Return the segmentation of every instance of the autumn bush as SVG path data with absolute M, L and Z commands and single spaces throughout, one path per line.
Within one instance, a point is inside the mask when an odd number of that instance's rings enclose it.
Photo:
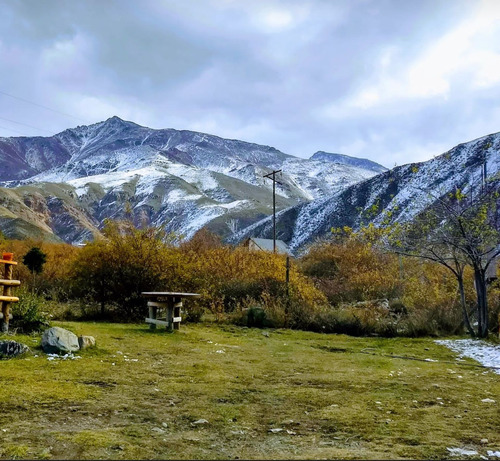
M 316 287 L 326 295 L 331 305 L 330 309 L 324 310 L 316 319 L 313 329 L 329 332 L 341 332 L 355 335 L 412 336 L 454 334 L 462 331 L 462 317 L 456 280 L 449 271 L 437 264 L 382 251 L 365 235 L 346 228 L 334 233 L 331 239 L 313 244 L 299 261 L 300 270 L 313 280 Z M 472 309 L 474 302 L 474 294 L 471 277 L 466 277 L 466 299 Z M 381 300 L 385 300 L 386 307 L 380 308 Z
M 177 246 L 173 244 L 176 239 L 157 228 L 136 229 L 130 222 L 109 222 L 104 226 L 102 238 L 86 245 L 73 260 L 71 274 L 72 296 L 99 304 L 99 309 L 86 306 L 81 310 L 84 317 L 112 318 L 127 321 L 141 319 L 146 312 L 146 302 L 140 293 L 144 291 L 169 291 L 196 292 L 202 295 L 198 300 L 189 300 L 186 320 L 198 321 L 204 311 L 210 312 L 219 320 L 234 319 L 238 314 L 241 318 L 250 305 L 259 306 L 266 314 L 267 320 L 275 326 L 303 327 L 318 307 L 327 303 L 322 292 L 315 288 L 312 282 L 292 265 L 288 292 L 285 283 L 285 256 L 266 253 L 249 252 L 246 248 L 234 248 L 222 245 L 219 239 L 205 231 L 199 233 L 190 241 Z

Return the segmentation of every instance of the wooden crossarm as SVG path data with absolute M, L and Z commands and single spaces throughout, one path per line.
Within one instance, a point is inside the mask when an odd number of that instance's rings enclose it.
M 15 265 L 19 264 L 18 263 L 14 261 L 11 261 L 0 259 L 0 264 Z
M 18 302 L 19 300 L 19 298 L 14 296 L 0 296 L 0 302 Z
M 169 324 L 169 322 L 164 320 L 154 319 L 149 318 L 145 318 L 145 322 L 149 324 L 153 324 L 163 326 L 168 326 Z M 180 317 L 173 317 L 172 322 L 173 323 L 180 323 L 182 320 L 182 318 Z
M 18 286 L 22 283 L 18 280 L 12 280 L 0 279 L 0 286 Z

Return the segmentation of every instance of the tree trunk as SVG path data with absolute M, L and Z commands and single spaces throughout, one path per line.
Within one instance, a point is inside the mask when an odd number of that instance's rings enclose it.
M 473 328 L 472 328 L 467 310 L 466 303 L 463 278 L 461 275 L 457 277 L 459 288 L 461 305 L 463 314 L 464 322 L 464 324 L 469 334 L 473 337 L 477 336 L 476 335 Z
M 479 269 L 474 269 L 475 286 L 477 297 L 478 326 L 478 337 L 482 338 L 486 338 L 488 335 L 488 317 L 487 294 L 487 289 L 484 271 Z

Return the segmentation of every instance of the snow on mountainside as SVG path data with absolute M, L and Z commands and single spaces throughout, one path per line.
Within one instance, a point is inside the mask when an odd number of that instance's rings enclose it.
M 375 173 L 379 173 L 389 170 L 381 165 L 377 163 L 367 159 L 359 158 L 336 153 L 330 153 L 322 151 L 319 151 L 311 156 L 311 160 L 329 161 L 330 162 L 354 166 L 375 172 Z
M 376 204 L 378 210 L 375 216 L 369 218 L 375 224 L 380 224 L 389 211 L 393 220 L 408 221 L 432 202 L 434 197 L 442 195 L 458 187 L 466 191 L 470 189 L 470 185 L 480 183 L 482 167 L 486 161 L 488 177 L 500 172 L 500 132 L 457 146 L 438 157 L 426 162 L 404 165 L 343 189 L 330 196 L 304 204 L 294 206 L 277 214 L 277 237 L 288 243 L 294 252 L 316 238 L 328 235 L 332 227 L 350 226 L 356 228 L 366 219 L 367 213 Z M 259 223 L 255 223 L 232 237 L 231 241 L 237 241 L 249 236 L 270 238 L 272 234 L 272 222 L 270 218 L 265 218 Z
M 276 189 L 278 194 L 298 201 L 309 200 L 330 194 L 337 189 L 374 175 L 375 171 L 358 166 L 334 164 L 329 160 L 309 160 L 296 158 L 285 154 L 271 147 L 234 140 L 223 139 L 216 136 L 194 132 L 169 129 L 155 130 L 113 117 L 105 122 L 66 130 L 54 137 L 59 150 L 65 150 L 68 155 L 61 155 L 52 162 L 53 166 L 35 175 L 28 176 L 18 183 L 23 184 L 35 182 L 67 182 L 74 179 L 119 171 L 128 171 L 163 162 L 194 167 L 219 173 L 259 186 L 270 188 L 271 184 L 263 176 L 273 169 L 283 169 L 283 175 L 280 179 L 282 185 Z
M 281 209 L 307 201 L 328 196 L 350 185 L 375 175 L 373 168 L 333 162 L 329 159 L 300 159 L 283 153 L 274 148 L 195 132 L 170 129 L 152 129 L 113 117 L 103 122 L 69 129 L 50 138 L 0 138 L 0 164 L 7 167 L 0 169 L 0 185 L 16 190 L 20 186 L 39 185 L 37 192 L 49 203 L 52 196 L 44 191 L 46 183 L 64 183 L 70 185 L 71 193 L 59 196 L 71 216 L 71 231 L 66 235 L 62 226 L 56 235 L 67 241 L 81 241 L 94 233 L 106 217 L 122 217 L 126 203 L 132 206 L 136 221 L 167 225 L 167 229 L 189 237 L 200 228 L 209 223 L 212 230 L 226 236 L 270 214 L 272 182 L 262 177 L 274 169 L 282 170 L 277 188 L 277 207 Z M 84 214 L 86 223 L 79 234 L 77 222 Z M 43 226 L 50 226 L 50 219 L 44 215 Z M 33 216 L 27 212 L 31 224 L 35 223 Z

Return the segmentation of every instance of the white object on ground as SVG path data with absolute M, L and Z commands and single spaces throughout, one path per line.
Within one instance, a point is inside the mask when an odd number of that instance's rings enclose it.
M 495 373 L 500 374 L 500 345 L 494 345 L 482 340 L 466 339 L 462 339 L 460 340 L 437 340 L 436 343 L 447 347 L 453 351 L 458 353 L 460 357 L 468 357 L 477 361 L 487 367 L 491 367 Z

